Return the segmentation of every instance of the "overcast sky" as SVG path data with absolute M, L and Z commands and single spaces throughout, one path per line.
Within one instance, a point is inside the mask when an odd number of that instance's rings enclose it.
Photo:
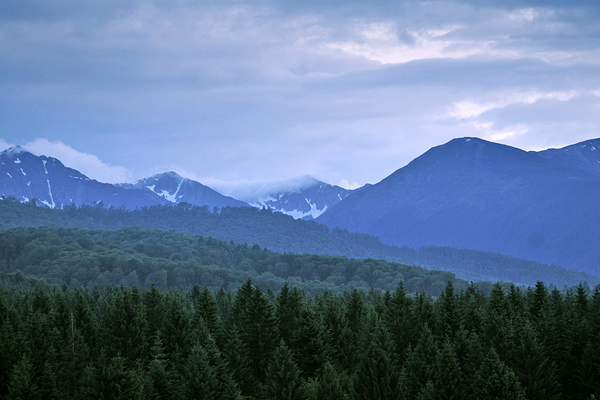
M 130 181 L 170 169 L 226 192 L 246 182 L 279 180 L 304 175 L 348 187 L 377 182 L 430 148 L 457 137 L 474 136 L 530 150 L 559 147 L 600 136 L 600 4 L 597 0 L 568 2 L 501 0 L 461 1 L 243 1 L 1 0 L 0 5 L 0 149 L 19 143 L 35 153 L 53 156 L 93 178 L 107 182 Z

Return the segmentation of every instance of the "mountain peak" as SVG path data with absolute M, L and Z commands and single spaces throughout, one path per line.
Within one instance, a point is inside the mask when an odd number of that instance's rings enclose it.
M 11 147 L 1 152 L 0 155 L 6 157 L 13 158 L 25 153 L 29 153 L 29 152 L 17 144 L 16 146 Z
M 166 172 L 160 173 L 156 175 L 152 176 L 155 178 L 163 178 L 182 179 L 186 179 L 173 171 L 168 171 Z

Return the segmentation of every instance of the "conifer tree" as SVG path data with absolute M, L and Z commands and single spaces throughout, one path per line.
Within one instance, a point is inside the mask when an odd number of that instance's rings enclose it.
M 156 331 L 155 338 L 151 351 L 151 358 L 148 364 L 148 374 L 152 384 L 153 392 L 157 399 L 163 400 L 174 399 L 180 399 L 183 395 L 182 386 L 180 376 L 177 372 L 168 362 L 160 336 L 160 332 Z
M 195 333 L 192 329 L 192 320 L 193 316 L 190 310 L 183 306 L 181 295 L 177 292 L 172 291 L 165 298 L 165 307 L 166 311 L 163 331 L 161 331 L 161 338 L 164 338 L 165 353 L 169 355 L 178 353 L 185 357 L 188 355 L 192 345 L 193 339 Z M 194 328 L 198 329 L 198 325 Z
M 82 380 L 82 386 L 80 392 L 80 399 L 113 399 L 118 400 L 133 399 L 145 399 L 152 396 L 152 383 L 139 367 L 127 368 L 125 359 L 119 356 L 110 358 L 109 359 L 103 351 L 97 360 L 85 369 Z
M 301 400 L 306 398 L 303 387 L 304 381 L 300 375 L 300 371 L 293 359 L 291 351 L 287 347 L 283 339 L 275 350 L 272 359 L 269 364 L 264 385 L 262 390 L 264 398 L 272 400 Z
M 383 326 L 378 318 L 374 316 L 370 318 L 369 325 L 361 337 L 361 348 L 353 386 L 356 399 L 373 400 L 390 400 L 398 398 L 398 376 L 392 358 L 393 351 L 392 350 L 393 345 L 387 331 Z
M 146 322 L 146 336 L 151 340 L 156 337 L 157 331 L 163 331 L 166 315 L 166 311 L 165 302 L 162 294 L 158 289 L 155 283 L 152 283 L 150 289 L 145 292 L 143 296 L 143 301 L 145 310 Z
M 494 400 L 526 400 L 525 393 L 513 371 L 502 362 L 492 347 L 485 357 L 484 357 L 472 383 L 472 390 L 474 398 Z
M 448 281 L 446 288 L 442 292 L 437 302 L 439 304 L 437 314 L 438 315 L 437 322 L 437 331 L 440 339 L 446 336 L 453 338 L 459 326 L 459 320 L 458 301 L 454 293 L 454 287 L 451 281 Z
M 8 388 L 7 386 L 15 364 L 21 360 L 23 349 L 25 345 L 24 328 L 14 306 L 6 307 L 4 317 L 0 327 L 0 398 L 6 395 Z M 32 362 L 28 359 L 28 363 Z
M 273 352 L 277 346 L 278 340 L 277 324 L 275 319 L 273 306 L 269 302 L 263 295 L 259 287 L 255 287 L 252 291 L 245 307 L 240 316 L 240 324 L 238 328 L 240 332 L 240 338 L 248 352 L 252 374 L 258 383 L 263 383 L 266 375 L 266 370 Z
M 122 287 L 116 292 L 116 296 L 113 304 L 109 304 L 102 318 L 102 346 L 106 351 L 108 358 L 120 356 L 124 358 L 131 367 L 136 360 L 145 358 L 147 346 L 146 336 L 147 328 L 145 315 L 140 294 L 136 288 L 128 289 Z
M 195 312 L 196 314 L 194 321 L 196 324 L 199 318 L 203 318 L 206 327 L 214 338 L 220 337 L 220 323 L 218 315 L 217 304 L 213 294 L 207 287 L 204 287 L 197 300 Z
M 34 367 L 28 355 L 24 354 L 19 362 L 16 363 L 13 368 L 8 383 L 8 388 L 6 398 L 8 400 L 14 400 L 31 399 L 33 400 L 42 399 L 39 390 L 37 380 L 34 375 Z
M 344 370 L 348 371 L 353 368 L 352 358 L 351 354 L 354 350 L 351 340 L 352 336 L 352 332 L 349 327 L 345 314 L 338 297 L 333 294 L 326 302 L 324 313 L 325 342 L 331 356 L 332 363 L 336 366 L 341 366 Z
M 328 359 L 328 353 L 324 337 L 324 327 L 319 317 L 311 309 L 304 309 L 301 313 L 295 333 L 292 342 L 294 358 L 300 369 L 302 377 L 306 379 L 317 375 L 323 365 Z
M 537 338 L 537 334 L 529 321 L 524 321 L 517 334 L 517 342 L 511 358 L 511 364 L 514 371 L 526 394 L 527 399 L 533 400 L 556 399 L 560 398 L 560 387 L 558 383 L 555 365 L 549 360 L 546 354 L 546 350 Z
M 285 341 L 288 346 L 291 346 L 293 342 L 295 333 L 297 332 L 300 322 L 300 315 L 303 308 L 302 301 L 302 297 L 300 291 L 296 288 L 290 290 L 287 282 L 285 282 L 277 297 L 277 303 L 276 314 L 280 336 Z
M 331 363 L 327 362 L 323 367 L 322 372 L 319 376 L 310 380 L 306 386 L 307 396 L 310 400 L 350 400 L 354 391 L 352 385 L 352 381 L 348 375 L 343 372 L 336 370 Z
M 415 398 L 428 381 L 434 381 L 438 365 L 438 349 L 433 335 L 427 324 L 422 329 L 421 335 L 416 347 L 409 346 L 407 350 L 407 355 L 401 379 L 401 383 L 405 398 L 410 399 Z
M 400 364 L 404 361 L 406 350 L 412 336 L 412 332 L 415 328 L 411 322 L 410 310 L 412 301 L 410 297 L 407 296 L 407 292 L 403 282 L 400 282 L 396 290 L 389 300 L 389 305 L 384 309 L 382 322 L 386 325 L 393 343 L 393 348 L 397 359 Z
M 434 380 L 434 387 L 437 398 L 444 400 L 456 400 L 467 399 L 465 387 L 463 382 L 465 381 L 464 376 L 450 339 L 447 336 L 439 355 L 437 369 Z

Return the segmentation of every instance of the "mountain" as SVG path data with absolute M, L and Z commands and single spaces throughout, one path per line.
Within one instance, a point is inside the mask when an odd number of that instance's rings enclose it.
M 128 189 L 137 189 L 153 193 L 172 203 L 188 203 L 192 205 L 215 207 L 221 208 L 226 206 L 237 207 L 249 206 L 249 204 L 221 194 L 211 188 L 191 179 L 184 178 L 172 171 L 170 171 L 142 179 L 130 184 L 120 184 L 119 186 Z
M 352 191 L 337 186 L 325 183 L 308 176 L 281 183 L 277 188 L 274 188 L 258 196 L 251 197 L 247 200 L 252 205 L 259 208 L 266 207 L 274 211 L 280 212 L 291 216 L 297 219 L 315 219 L 328 209 L 332 207 L 347 197 Z
M 558 164 L 568 167 L 575 168 L 600 176 L 600 139 L 592 139 L 558 149 L 550 149 L 538 152 L 545 158 L 551 160 Z
M 596 275 L 600 275 L 600 174 L 595 172 L 596 140 L 560 149 L 543 152 L 529 152 L 475 138 L 461 138 L 433 148 L 378 183 L 354 193 L 319 217 L 317 221 L 350 230 L 378 236 L 383 242 L 403 246 L 418 247 L 430 245 L 455 247 L 489 251 L 585 271 Z
M 36 199 L 38 204 L 53 208 L 71 204 L 79 205 L 101 203 L 106 207 L 124 207 L 128 209 L 166 203 L 163 198 L 147 191 L 135 190 L 128 190 L 113 185 L 92 180 L 78 171 L 64 166 L 58 159 L 44 156 L 37 156 L 25 150 L 19 146 L 15 146 L 0 153 L 0 195 L 7 197 L 12 196 L 22 202 L 27 202 Z

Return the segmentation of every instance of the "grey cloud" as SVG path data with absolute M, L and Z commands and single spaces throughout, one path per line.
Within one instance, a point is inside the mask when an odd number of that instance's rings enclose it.
M 0 129 L 6 141 L 21 144 L 39 137 L 60 141 L 82 152 L 93 153 L 109 165 L 125 165 L 137 179 L 158 168 L 187 170 L 219 180 L 273 179 L 309 174 L 334 184 L 342 180 L 374 183 L 432 146 L 458 136 L 483 134 L 520 127 L 528 132 L 512 139 L 515 145 L 555 144 L 577 134 L 573 126 L 584 127 L 579 134 L 593 134 L 595 97 L 578 96 L 568 101 L 508 105 L 462 120 L 447 117 L 448 110 L 459 101 L 487 102 L 500 92 L 600 90 L 598 49 L 597 3 L 581 2 L 567 6 L 538 1 L 388 2 L 307 1 L 303 2 L 263 1 L 191 1 L 129 2 L 103 1 L 17 2 L 10 0 L 0 5 L 0 121 Z M 418 51 L 420 45 L 436 51 L 417 53 L 411 62 L 384 65 L 368 52 Z M 542 7 L 535 18 L 511 21 L 506 15 L 528 7 Z M 551 140 L 543 132 L 551 123 L 566 133 Z

